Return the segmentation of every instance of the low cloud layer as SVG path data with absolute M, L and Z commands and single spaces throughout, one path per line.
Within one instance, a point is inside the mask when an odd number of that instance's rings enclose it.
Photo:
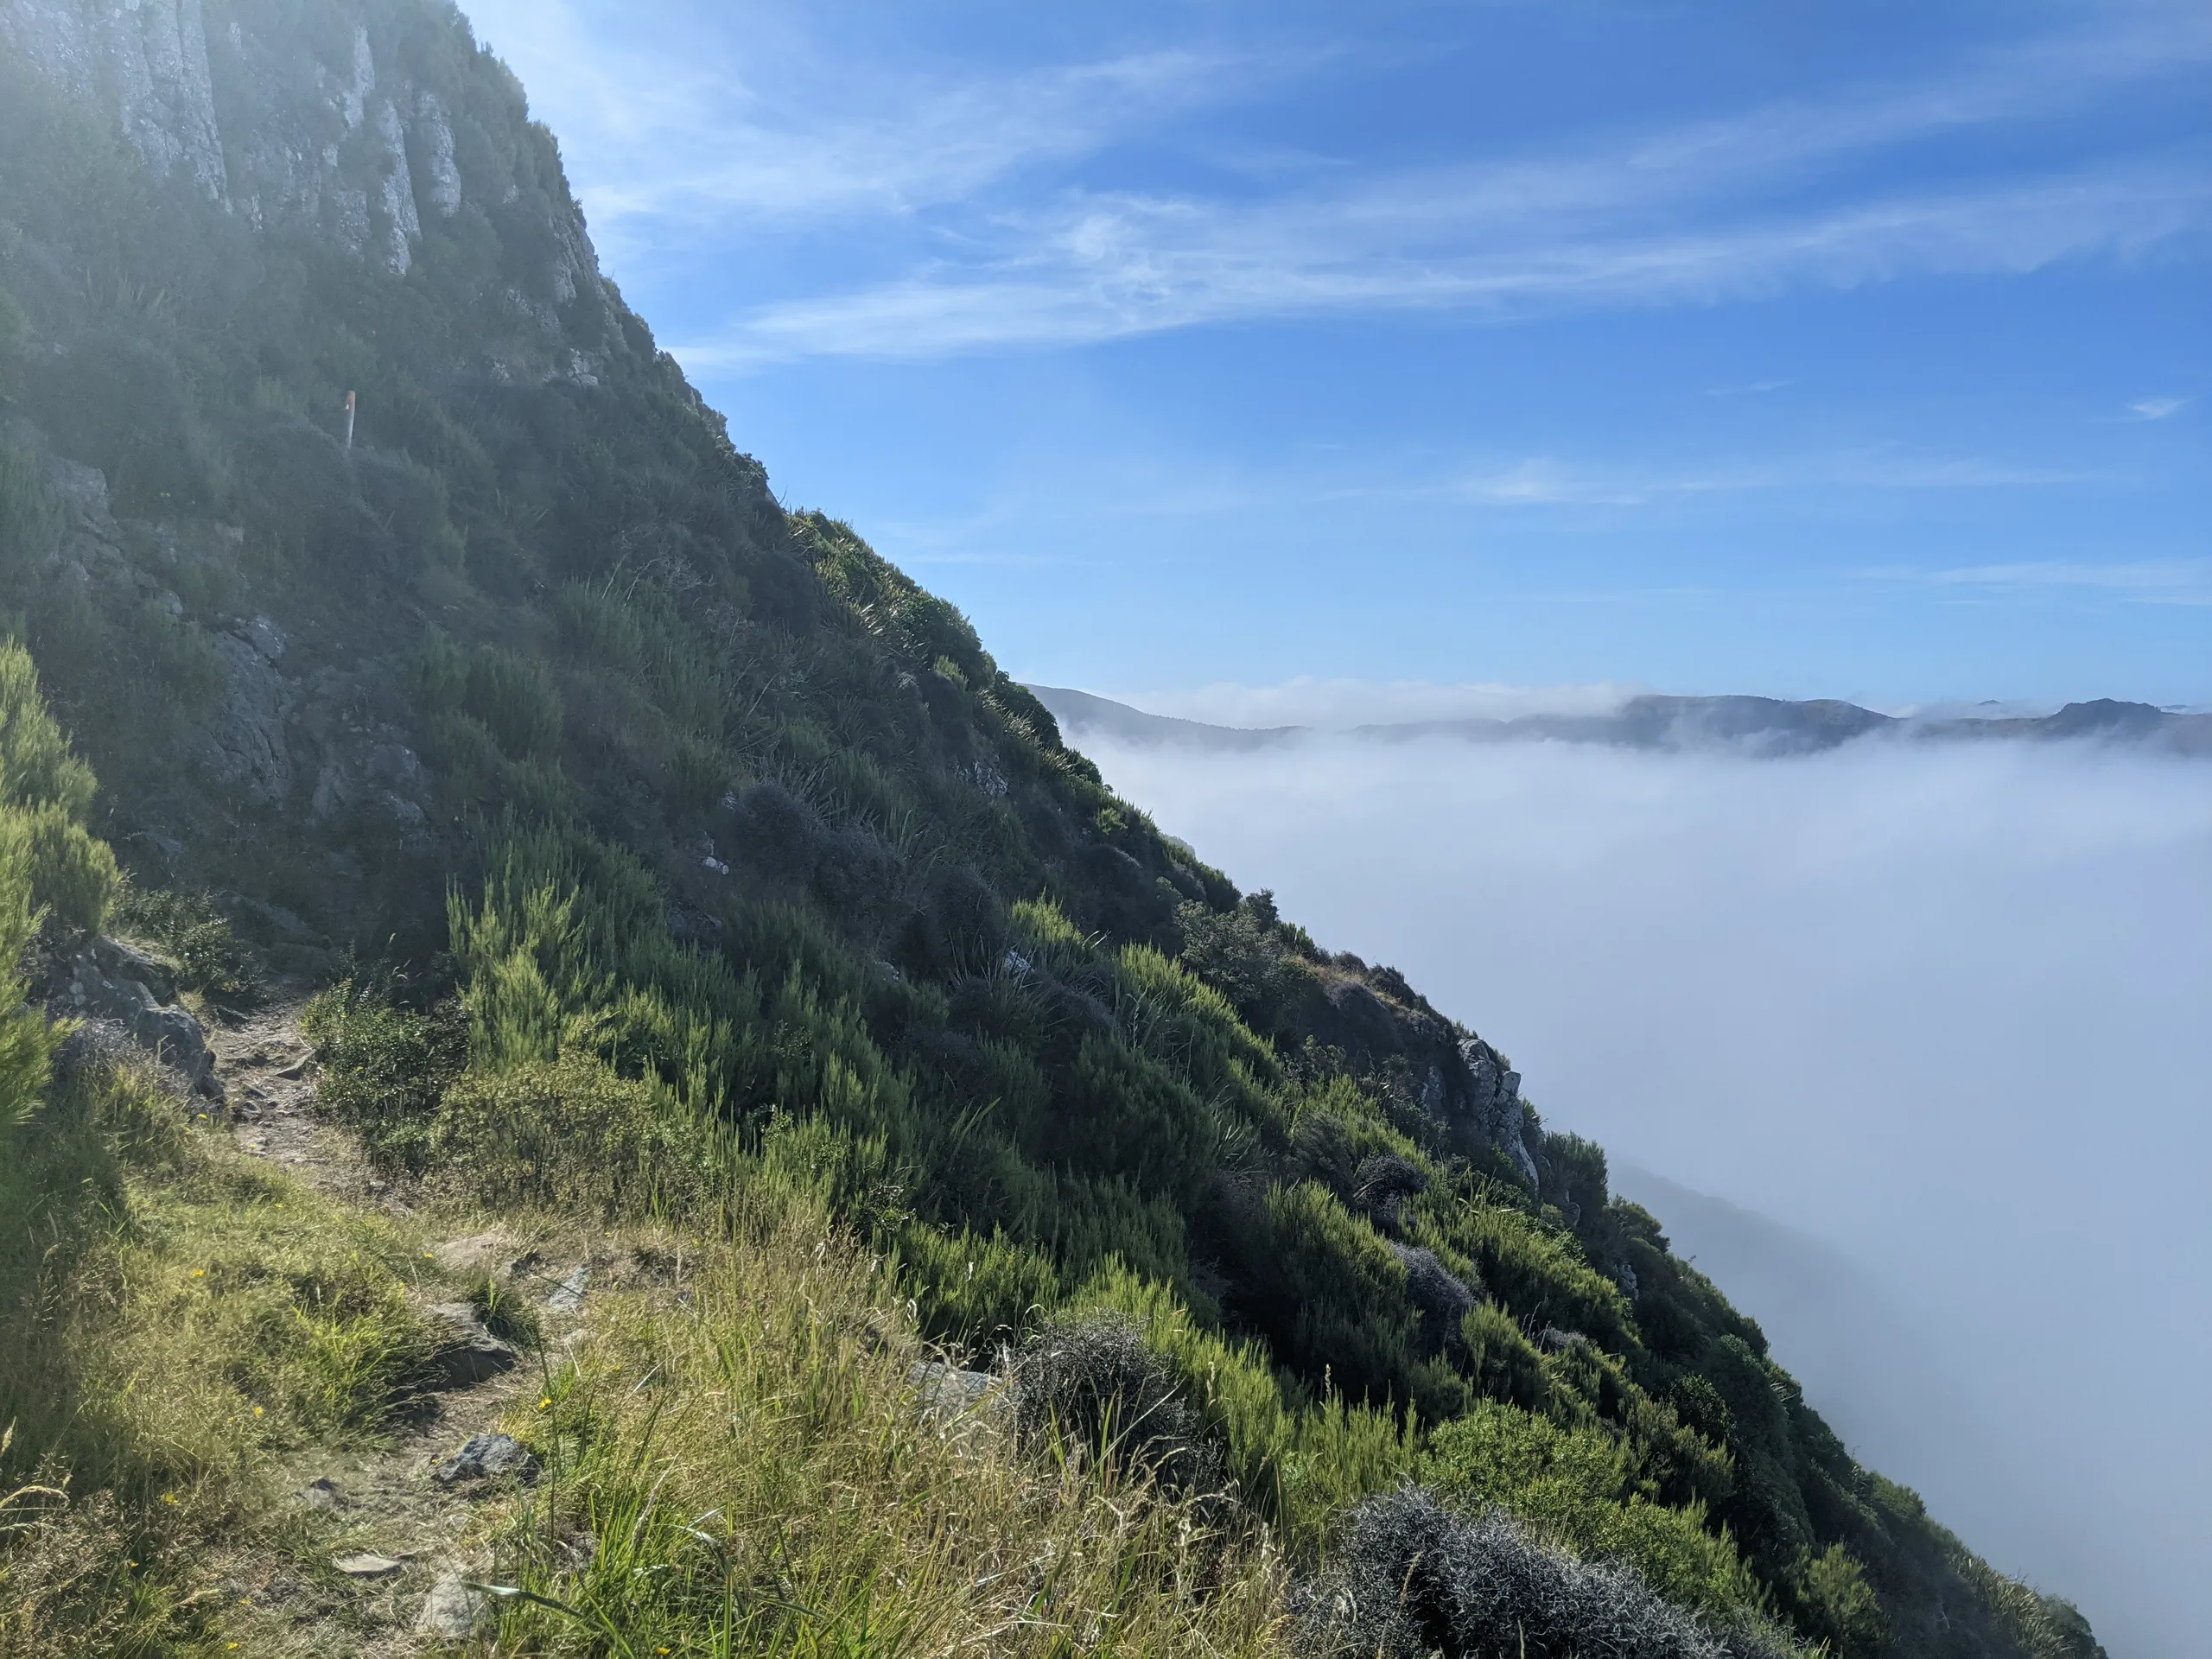
M 1510 719 L 1534 714 L 1601 715 L 1612 712 L 1644 688 L 1610 682 L 1536 687 L 1488 683 L 1375 682 L 1302 677 L 1270 686 L 1219 683 L 1192 689 L 1128 696 L 1124 702 L 1147 713 L 1224 726 L 1262 728 L 1293 725 L 1337 731 L 1364 724 L 1387 724 L 1452 719 Z
M 1923 1491 L 1936 1514 L 2001 1566 L 2081 1603 L 2118 1659 L 2184 1651 L 2212 1619 L 2200 1548 L 2212 1531 L 2212 1446 L 2195 1402 L 2212 1363 L 2204 1274 L 2212 1250 L 2212 766 L 2069 745 L 1998 744 L 1941 751 L 1865 742 L 1815 760 L 1769 761 L 1550 746 L 1380 745 L 1339 739 L 1240 755 L 1092 747 L 1109 781 L 1249 887 L 1266 886 L 1325 944 L 1391 964 L 1513 1057 L 1549 1124 L 1589 1135 L 1647 1170 L 1782 1221 L 1856 1266 L 1853 1337 L 1898 1350 L 1893 1363 L 1828 1364 L 1801 1317 L 1794 1342 L 1864 1456 Z M 1786 1310 L 1787 1280 L 1744 1293 Z

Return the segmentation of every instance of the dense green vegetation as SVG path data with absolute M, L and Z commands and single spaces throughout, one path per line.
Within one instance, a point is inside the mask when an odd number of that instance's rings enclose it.
M 896 1274 L 925 1335 L 978 1354 L 1085 1313 L 1131 1319 L 1172 1374 L 1237 1501 L 1306 1567 L 1323 1557 L 1349 1506 L 1414 1478 L 1471 1515 L 1502 1504 L 1555 1546 L 1624 1564 L 1716 1630 L 1786 1631 L 1843 1655 L 2090 1654 L 2079 1619 L 1994 1577 L 1897 1489 L 1858 1465 L 1713 1286 L 1671 1255 L 1654 1217 L 1608 1195 L 1602 1152 L 1531 1123 L 1535 1187 L 1444 1086 L 1469 1038 L 1392 972 L 1326 950 L 1114 796 L 954 612 L 823 514 L 787 512 L 610 286 L 557 278 L 575 214 L 550 139 L 453 14 L 416 0 L 293 5 L 281 33 L 251 0 L 208 0 L 219 116 L 234 136 L 349 48 L 353 26 L 450 112 L 464 205 L 430 221 L 403 278 L 302 225 L 251 224 L 143 169 L 100 121 L 0 52 L 0 597 L 106 787 L 35 744 L 5 775 L 54 925 L 96 927 L 113 879 L 86 812 L 135 870 L 140 925 L 212 941 L 188 893 L 214 890 L 272 963 L 334 982 L 314 1009 L 328 1106 L 389 1169 L 493 1201 L 713 1228 L 764 1166 L 800 1181 Z M 37 1094 L 41 1038 L 27 1020 L 16 1116 Z M 57 457 L 100 468 L 113 508 L 105 518 Z M 245 983 L 209 942 L 203 982 Z M 362 409 L 355 448 L 339 442 L 346 391 Z

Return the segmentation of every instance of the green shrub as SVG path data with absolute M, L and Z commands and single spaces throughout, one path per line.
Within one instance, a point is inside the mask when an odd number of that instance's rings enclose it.
M 1471 1514 L 1502 1507 L 1580 1556 L 1624 1561 L 1649 1586 L 1669 1600 L 1721 1622 L 1758 1614 L 1764 1605 L 1760 1587 L 1726 1537 L 1706 1530 L 1701 1509 L 1676 1510 L 1655 1503 L 1635 1475 L 1624 1444 L 1594 1429 L 1570 1429 L 1513 1406 L 1488 1402 L 1434 1433 L 1424 1465 L 1424 1481 L 1455 1506 Z
M 737 1153 L 734 1143 L 709 1126 L 696 1123 L 658 1086 L 620 1076 L 588 1053 L 569 1053 L 554 1061 L 527 1063 L 498 1072 L 467 1071 L 445 1090 L 431 1134 L 430 1154 L 468 1191 L 493 1204 L 585 1206 L 601 1213 L 694 1213 L 715 1198 Z
M 466 650 L 434 628 L 418 644 L 408 662 L 408 678 L 416 701 L 436 733 L 447 736 L 452 717 L 462 715 L 480 723 L 505 756 L 517 759 L 546 756 L 558 747 L 563 724 L 563 700 L 549 671 L 540 660 L 493 644 Z
M 50 926 L 79 938 L 100 931 L 118 883 L 118 870 L 111 850 L 105 842 L 92 837 L 58 805 L 48 804 L 15 815 L 29 837 L 31 895 Z
M 429 1163 L 434 1121 L 446 1090 L 462 1070 L 467 1057 L 467 1022 L 458 1003 L 443 1001 L 424 1012 L 408 1008 L 395 1000 L 392 987 L 347 980 L 321 991 L 307 1005 L 301 1028 L 315 1046 L 321 1068 L 317 1106 L 359 1134 L 373 1160 L 419 1173 Z
M 471 654 L 467 665 L 465 699 L 466 710 L 482 721 L 496 737 L 503 752 L 513 759 L 546 756 L 557 747 L 563 732 L 563 702 L 543 663 L 498 646 L 482 646 Z
M 40 459 L 31 453 L 0 446 L 0 579 L 16 582 L 58 544 L 61 530 L 60 508 L 48 484 Z
M 231 919 L 216 908 L 210 894 L 201 890 L 143 888 L 126 880 L 117 889 L 112 913 L 118 930 L 156 947 L 174 965 L 180 984 L 222 1003 L 250 1001 L 258 988 L 259 975 L 251 953 L 237 934 Z
M 68 741 L 47 709 L 40 691 L 38 675 L 29 653 L 15 641 L 0 641 L 0 804 L 19 807 L 54 806 L 70 819 L 82 823 L 91 809 L 98 787 L 92 768 L 73 753 Z

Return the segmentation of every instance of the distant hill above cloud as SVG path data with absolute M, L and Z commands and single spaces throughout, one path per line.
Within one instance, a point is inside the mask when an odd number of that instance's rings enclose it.
M 1836 699 L 1795 701 L 1748 696 L 1684 696 L 1650 694 L 1630 697 L 1610 713 L 1535 713 L 1510 718 L 1461 718 L 1362 724 L 1341 729 L 1349 735 L 1391 741 L 1442 737 L 1477 742 L 1541 740 L 1671 752 L 1735 750 L 1768 757 L 1818 753 L 1871 734 L 1939 741 L 2092 740 L 2130 743 L 2191 755 L 2212 756 L 2212 715 L 2173 712 L 2146 704 L 2107 699 L 2071 703 L 2048 715 L 1891 715 Z M 1253 729 L 1155 715 L 1094 694 L 1033 684 L 1028 688 L 1069 731 L 1126 743 L 1238 751 L 1294 743 L 1322 729 L 1300 725 Z

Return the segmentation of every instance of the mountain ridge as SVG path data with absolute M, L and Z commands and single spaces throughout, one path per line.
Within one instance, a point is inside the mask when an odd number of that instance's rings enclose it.
M 1864 738 L 1926 742 L 2092 741 L 2130 744 L 2187 756 L 2212 756 L 2212 715 L 2179 712 L 2109 698 L 2072 702 L 2047 715 L 1891 715 L 1836 699 L 1790 700 L 1749 696 L 1637 695 L 1605 714 L 1540 713 L 1502 718 L 1438 718 L 1330 728 L 1299 725 L 1250 729 L 1155 715 L 1092 693 L 1033 683 L 1027 687 L 1071 730 L 1096 732 L 1120 741 L 1237 750 L 1278 747 L 1325 734 L 1394 742 L 1445 737 L 1472 743 L 1548 741 L 1670 752 L 1728 751 L 1769 757 L 1821 753 Z

